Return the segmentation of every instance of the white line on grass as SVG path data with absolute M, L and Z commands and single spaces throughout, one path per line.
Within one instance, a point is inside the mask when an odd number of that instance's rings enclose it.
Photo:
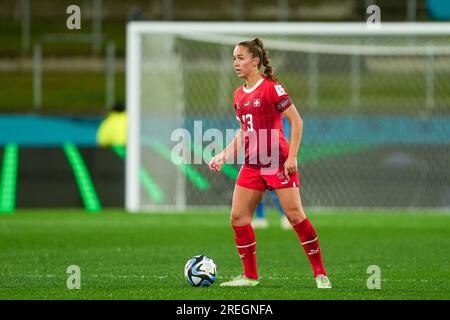
M 91 274 L 89 275 L 83 275 L 83 277 L 92 278 L 123 278 L 125 279 L 129 278 L 152 279 L 157 279 L 161 280 L 169 278 L 182 278 L 178 275 L 124 275 L 102 274 Z M 385 278 L 380 281 L 384 282 L 440 282 L 440 280 L 418 279 L 411 278 L 395 279 L 387 279 Z M 309 276 L 301 277 L 285 277 L 261 276 L 260 280 L 301 280 L 309 279 Z M 49 278 L 64 277 L 64 276 L 53 274 L 40 275 L 38 274 L 30 274 L 26 275 L 20 275 L 20 277 L 37 278 Z M 364 282 L 368 279 L 362 278 L 359 279 L 355 278 L 351 278 L 329 277 L 333 280 L 341 282 L 346 281 L 353 281 Z M 235 276 L 221 276 L 217 279 L 233 279 Z M 1 274 L 1 277 L 14 277 L 14 275 Z

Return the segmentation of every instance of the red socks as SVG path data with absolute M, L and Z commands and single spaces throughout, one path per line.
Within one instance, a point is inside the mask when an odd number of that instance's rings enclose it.
M 256 238 L 251 224 L 244 226 L 232 226 L 235 233 L 235 240 L 239 254 L 243 262 L 244 268 L 244 275 L 249 278 L 254 279 L 258 279 L 256 260 Z M 317 235 L 313 227 L 308 219 L 306 219 L 301 222 L 293 226 L 298 236 L 313 269 L 314 277 L 315 277 L 319 274 L 327 275 L 326 274 L 323 264 Z
M 298 236 L 306 254 L 312 266 L 315 278 L 319 274 L 327 275 L 326 274 L 323 264 L 317 235 L 313 227 L 307 218 L 299 223 L 293 226 Z
M 244 275 L 249 278 L 257 280 L 258 279 L 256 263 L 256 240 L 254 232 L 251 224 L 244 226 L 232 226 L 235 233 L 235 240 L 239 254 L 243 262 L 244 268 Z

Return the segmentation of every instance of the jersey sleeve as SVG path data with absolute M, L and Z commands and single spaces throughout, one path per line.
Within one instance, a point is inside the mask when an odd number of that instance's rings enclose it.
M 289 96 L 282 85 L 275 83 L 275 84 L 270 86 L 269 92 L 270 98 L 272 103 L 278 111 L 282 112 L 286 110 L 288 107 L 292 105 L 292 102 Z

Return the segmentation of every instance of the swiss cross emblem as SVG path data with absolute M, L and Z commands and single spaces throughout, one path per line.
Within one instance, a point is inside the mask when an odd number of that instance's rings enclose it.
M 260 105 L 260 99 L 255 99 L 253 103 L 254 108 L 255 107 L 259 107 Z

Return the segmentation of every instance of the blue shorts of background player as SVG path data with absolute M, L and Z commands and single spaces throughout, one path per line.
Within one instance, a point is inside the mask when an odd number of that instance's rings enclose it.
M 266 203 L 265 196 L 261 201 L 256 209 L 255 216 L 251 223 L 254 229 L 264 229 L 268 227 L 268 221 L 265 216 L 265 201 Z M 292 228 L 292 227 L 285 215 L 277 196 L 275 191 L 267 191 L 266 194 L 270 195 L 272 198 L 280 214 L 280 224 L 281 228 L 287 230 Z

